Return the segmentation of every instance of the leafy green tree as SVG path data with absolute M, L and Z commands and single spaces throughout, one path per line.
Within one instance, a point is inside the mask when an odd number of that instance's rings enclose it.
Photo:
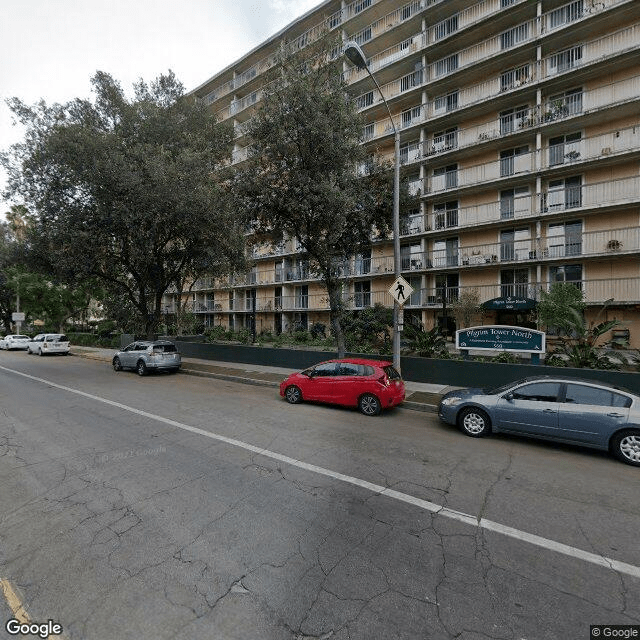
M 96 278 L 113 300 L 134 310 L 144 333 L 152 336 L 162 319 L 162 296 L 183 272 L 221 274 L 243 261 L 243 221 L 230 207 L 223 167 L 231 155 L 232 128 L 218 124 L 202 103 L 184 96 L 184 89 L 172 73 L 160 76 L 149 85 L 140 80 L 134 87 L 134 99 L 128 100 L 118 83 L 108 74 L 98 71 L 92 80 L 95 101 L 77 99 L 64 105 L 40 103 L 30 108 L 15 97 L 8 104 L 26 129 L 25 142 L 13 146 L 1 159 L 9 174 L 9 196 L 21 196 L 32 216 L 30 245 L 53 264 L 60 281 L 69 283 Z
M 549 292 L 541 290 L 537 311 L 538 322 L 540 326 L 553 326 L 565 333 L 571 332 L 575 323 L 575 312 L 582 313 L 586 306 L 583 300 L 583 292 L 573 284 L 558 282 L 551 285 Z
M 235 188 L 240 204 L 251 216 L 256 241 L 295 238 L 309 262 L 311 272 L 317 273 L 327 290 L 330 310 L 330 323 L 340 357 L 346 352 L 342 324 L 343 304 L 340 266 L 346 257 L 370 250 L 371 239 L 376 233 L 385 234 L 390 226 L 393 201 L 392 173 L 387 165 L 374 161 L 362 146 L 363 121 L 341 75 L 341 60 L 330 59 L 335 43 L 323 39 L 299 52 L 293 52 L 284 45 L 259 108 L 246 129 L 252 143 L 248 162 L 235 176 Z
M 389 330 L 392 324 L 392 310 L 377 302 L 373 307 L 355 311 L 345 312 L 342 318 L 342 326 L 346 339 L 346 344 L 350 351 L 366 352 L 371 351 L 383 353 L 389 353 L 391 349 L 391 338 Z

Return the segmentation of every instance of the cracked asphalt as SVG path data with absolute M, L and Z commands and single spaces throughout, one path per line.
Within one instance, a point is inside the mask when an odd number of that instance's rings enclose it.
M 397 409 L 371 419 L 351 410 L 315 405 L 288 406 L 273 389 L 189 376 L 158 375 L 141 378 L 132 373 L 116 373 L 99 361 L 63 357 L 35 358 L 19 352 L 0 352 L 0 572 L 0 576 L 16 585 L 33 620 L 61 622 L 66 638 L 301 640 L 483 639 L 525 640 L 588 639 L 590 624 L 640 624 L 640 578 L 474 525 L 485 519 L 639 568 L 640 472 L 598 452 L 505 437 L 474 440 L 439 422 L 433 414 Z M 472 516 L 470 523 L 341 480 L 346 475 Z M 183 424 L 332 471 L 333 477 L 178 427 Z M 80 391 L 84 396 L 6 370 L 10 369 Z M 3 623 L 11 613 L 4 600 L 0 605 Z

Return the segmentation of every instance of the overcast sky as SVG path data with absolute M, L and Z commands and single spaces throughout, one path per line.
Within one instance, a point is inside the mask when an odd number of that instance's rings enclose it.
M 91 98 L 90 79 L 97 70 L 109 72 L 128 93 L 133 83 L 140 78 L 150 81 L 171 68 L 187 90 L 193 89 L 322 1 L 315 0 L 2 0 L 0 19 L 0 150 L 22 139 L 22 131 L 12 124 L 12 116 L 4 100 L 14 96 L 31 105 L 42 98 L 48 103 L 65 102 L 78 97 Z M 0 198 L 0 219 L 10 206 Z M 5 186 L 5 177 L 0 170 L 0 192 Z

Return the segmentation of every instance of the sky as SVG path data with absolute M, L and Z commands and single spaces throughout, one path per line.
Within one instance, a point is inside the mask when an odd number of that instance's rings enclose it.
M 321 0 L 1 0 L 0 28 L 0 151 L 23 139 L 24 131 L 13 123 L 13 115 L 6 105 L 7 98 L 16 97 L 31 105 L 43 98 L 48 104 L 65 102 L 78 98 L 92 98 L 90 80 L 97 70 L 109 73 L 128 94 L 133 84 L 141 78 L 148 82 L 171 69 L 189 92 L 318 4 Z M 0 198 L 0 220 L 11 204 Z M 0 192 L 6 187 L 6 177 L 0 168 Z

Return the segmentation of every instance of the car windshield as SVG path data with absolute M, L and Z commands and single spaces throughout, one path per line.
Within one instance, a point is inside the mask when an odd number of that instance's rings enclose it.
M 398 380 L 402 379 L 400 374 L 393 366 L 389 365 L 389 366 L 382 367 L 385 373 L 390 380 Z
M 11 337 L 16 340 L 27 340 L 29 339 L 28 336 L 20 335 L 15 335 Z
M 177 351 L 176 346 L 172 344 L 161 344 L 159 345 L 153 345 L 153 351 L 156 352 L 164 353 L 175 352 Z
M 515 385 L 513 382 L 498 387 L 492 388 L 486 388 L 482 389 L 483 393 L 490 395 L 497 395 L 506 391 Z

